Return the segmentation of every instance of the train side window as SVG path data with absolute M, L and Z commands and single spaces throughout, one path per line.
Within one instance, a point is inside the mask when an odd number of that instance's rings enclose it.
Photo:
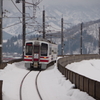
M 42 43 L 41 46 L 41 56 L 47 56 L 48 54 L 48 44 Z
M 32 43 L 26 43 L 26 55 L 32 55 Z

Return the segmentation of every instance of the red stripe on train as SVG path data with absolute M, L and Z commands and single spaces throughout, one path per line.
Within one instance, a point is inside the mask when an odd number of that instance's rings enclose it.
M 32 59 L 24 59 L 24 61 L 32 61 Z
M 49 60 L 40 60 L 40 62 L 49 62 Z
M 34 61 L 39 61 L 39 59 L 34 59 Z
M 50 58 L 48 57 L 39 57 L 42 58 Z
M 49 60 L 40 60 L 40 62 L 49 62 Z M 32 59 L 24 59 L 24 61 L 32 61 Z M 34 61 L 38 61 L 38 59 L 34 59 Z

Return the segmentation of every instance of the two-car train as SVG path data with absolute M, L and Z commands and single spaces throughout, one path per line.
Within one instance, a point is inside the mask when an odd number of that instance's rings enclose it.
M 25 45 L 24 56 L 25 66 L 30 69 L 46 69 L 50 63 L 55 62 L 57 58 L 57 54 L 58 48 L 56 44 L 51 42 L 47 40 L 40 39 L 36 39 L 34 40 L 30 40 L 26 41 Z

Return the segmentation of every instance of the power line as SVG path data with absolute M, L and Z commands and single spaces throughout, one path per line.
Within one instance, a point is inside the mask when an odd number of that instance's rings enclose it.
M 21 14 L 22 14 L 22 13 L 13 1 L 14 0 L 11 0 L 14 5 Z
M 19 22 L 17 23 L 16 23 L 12 25 L 10 25 L 6 27 L 5 27 L 1 29 L 5 29 L 16 25 L 21 23 L 23 22 Z
M 33 7 L 36 11 L 36 7 L 41 1 L 42 0 L 38 0 L 37 2 L 32 4 L 32 3 L 27 2 L 23 1 L 25 3 L 30 4 L 34 6 L 35 6 L 35 8 Z M 13 24 L 3 28 L 1 29 L 5 29 L 19 24 L 23 22 L 21 21 L 17 23 L 15 23 Z M 11 0 L 13 4 L 20 13 L 23 14 L 20 10 L 16 5 L 13 0 Z M 31 18 L 27 20 L 26 21 L 33 19 L 34 21 L 35 23 L 40 24 L 35 20 L 34 20 L 34 16 L 32 17 L 26 17 L 25 15 L 25 18 Z M 21 19 L 23 17 L 5 17 L 8 18 L 17 18 Z M 38 25 L 39 29 L 41 27 L 42 29 L 42 26 L 40 25 Z M 30 14 L 28 12 L 27 14 L 30 16 Z M 26 14 L 25 12 L 24 15 Z M 33 13 L 34 13 L 34 12 L 33 11 Z M 3 16 L 3 18 L 4 18 L 4 17 Z M 29 22 L 27 22 L 27 23 L 28 23 Z M 25 24 L 26 24 L 26 23 L 25 22 Z M 29 24 L 29 26 L 30 26 L 30 25 Z
M 21 23 L 23 22 L 20 22 L 13 24 L 3 28 L 2 29 L 8 28 L 16 25 Z M 31 19 L 27 19 L 26 21 L 30 20 Z
M 36 30 L 32 31 L 25 34 L 29 34 L 37 31 Z
M 23 14 L 16 5 L 13 1 L 14 0 L 11 0 L 14 5 L 21 14 Z M 24 13 L 27 14 L 30 16 L 30 14 L 28 13 Z
M 58 29 L 50 25 L 49 26 L 57 30 L 61 30 L 59 29 Z

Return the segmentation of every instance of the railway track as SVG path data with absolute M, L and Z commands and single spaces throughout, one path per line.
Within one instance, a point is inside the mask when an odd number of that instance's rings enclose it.
M 38 84 L 37 80 L 39 75 L 41 71 L 40 70 L 36 77 L 35 83 L 36 85 L 36 89 L 39 96 L 40 100 L 43 100 L 39 91 L 38 85 L 37 82 Z
M 22 91 L 23 83 L 24 83 L 26 78 L 29 74 L 33 72 L 34 71 L 29 71 L 23 78 L 21 82 L 20 87 L 19 94 L 20 100 L 24 100 L 22 96 L 23 92 Z M 38 84 L 37 80 L 39 75 L 41 71 L 40 70 L 36 76 L 35 81 L 35 85 L 37 93 L 40 99 L 41 100 L 43 100 L 41 95 L 40 94 L 38 86 Z

